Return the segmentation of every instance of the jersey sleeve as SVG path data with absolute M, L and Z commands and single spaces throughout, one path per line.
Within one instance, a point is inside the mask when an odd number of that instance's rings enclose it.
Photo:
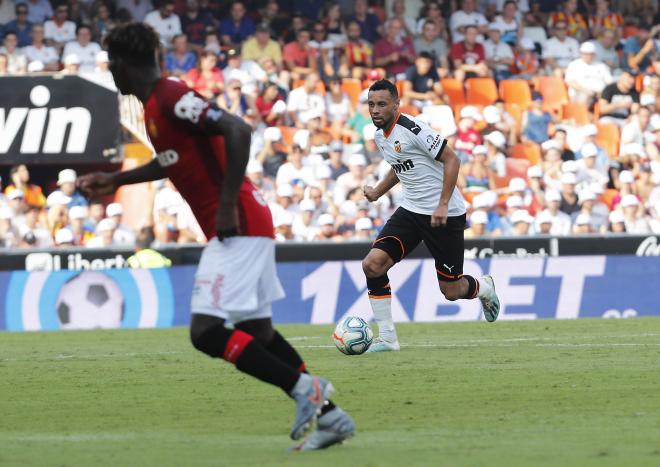
M 419 132 L 412 131 L 413 135 L 413 140 L 416 146 L 425 154 L 437 161 L 441 158 L 447 144 L 447 140 L 443 138 L 429 126 L 422 122 L 417 122 L 417 128 L 421 128 Z

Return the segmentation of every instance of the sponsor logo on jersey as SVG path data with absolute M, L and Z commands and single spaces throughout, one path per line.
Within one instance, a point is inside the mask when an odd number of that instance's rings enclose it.
M 167 167 L 176 164 L 179 160 L 179 156 L 177 152 L 173 150 L 169 149 L 161 152 L 156 155 L 160 166 L 163 167 Z
M 396 174 L 400 173 L 405 172 L 414 168 L 414 164 L 412 160 L 410 159 L 404 160 L 406 161 L 401 161 L 397 159 L 397 164 L 392 164 L 392 167 Z
M 429 145 L 428 150 L 429 152 L 433 152 L 435 150 L 439 149 L 441 145 L 443 140 L 441 136 L 437 134 L 434 138 L 433 135 L 429 135 L 426 140 Z
M 401 153 L 402 151 L 401 143 L 397 140 L 394 144 L 394 149 L 397 153 Z
M 208 105 L 204 100 L 196 96 L 192 90 L 181 97 L 174 107 L 174 113 L 178 118 L 191 121 L 192 123 L 197 124 L 201 115 Z

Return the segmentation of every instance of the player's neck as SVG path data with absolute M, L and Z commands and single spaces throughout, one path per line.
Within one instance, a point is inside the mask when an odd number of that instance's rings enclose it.
M 143 104 L 147 101 L 161 77 L 160 70 L 156 68 L 147 70 L 143 73 L 135 77 L 135 88 L 134 94 Z
M 398 112 L 397 112 L 392 119 L 384 123 L 381 129 L 387 134 L 389 134 L 396 123 L 399 117 L 400 113 Z

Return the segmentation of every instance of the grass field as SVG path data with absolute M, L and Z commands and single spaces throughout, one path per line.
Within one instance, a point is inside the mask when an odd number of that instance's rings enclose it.
M 196 353 L 189 344 L 185 329 L 76 332 L 0 335 L 0 466 L 375 466 L 604 466 L 660 465 L 660 319 L 633 319 L 629 320 L 594 320 L 405 325 L 398 328 L 404 347 L 400 353 L 347 357 L 331 347 L 329 326 L 282 326 L 283 333 L 293 338 L 313 371 L 331 378 L 338 391 L 335 400 L 353 414 L 360 432 L 352 441 L 324 452 L 288 453 L 288 434 L 294 406 L 278 389 L 257 383 L 227 365 Z

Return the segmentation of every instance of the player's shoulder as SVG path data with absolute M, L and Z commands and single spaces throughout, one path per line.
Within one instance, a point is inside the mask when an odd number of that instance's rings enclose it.
M 396 123 L 396 125 L 401 127 L 413 134 L 418 135 L 426 127 L 426 123 L 410 115 L 401 113 Z

